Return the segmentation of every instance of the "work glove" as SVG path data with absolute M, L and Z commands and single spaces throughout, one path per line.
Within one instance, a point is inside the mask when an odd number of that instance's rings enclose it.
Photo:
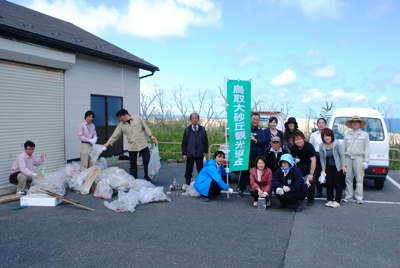
M 284 192 L 282 188 L 277 188 L 276 190 L 276 194 L 279 195 L 281 195 L 282 196 Z
M 362 165 L 362 169 L 365 170 L 368 168 L 368 163 L 364 162 Z
M 228 188 L 227 192 L 230 194 L 234 193 L 233 192 L 233 189 L 232 188 Z
M 229 169 L 230 168 L 226 167 L 225 168 L 226 173 L 229 173 Z
M 93 145 L 97 143 L 97 137 L 91 139 L 89 139 L 89 142 Z

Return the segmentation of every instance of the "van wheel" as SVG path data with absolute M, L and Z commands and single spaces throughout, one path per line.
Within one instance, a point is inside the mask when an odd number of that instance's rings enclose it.
M 380 190 L 381 189 L 384 187 L 384 180 L 376 179 L 375 178 L 374 183 L 375 188 Z

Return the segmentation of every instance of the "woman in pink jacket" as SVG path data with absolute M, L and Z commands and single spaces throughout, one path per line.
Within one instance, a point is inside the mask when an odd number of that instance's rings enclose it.
M 253 206 L 258 206 L 258 197 L 266 198 L 266 203 L 267 207 L 271 205 L 270 198 L 272 191 L 272 179 L 273 175 L 271 170 L 267 166 L 267 162 L 266 157 L 262 156 L 256 158 L 254 164 L 255 167 L 251 170 L 250 175 L 250 181 L 251 189 L 250 193 L 254 200 Z

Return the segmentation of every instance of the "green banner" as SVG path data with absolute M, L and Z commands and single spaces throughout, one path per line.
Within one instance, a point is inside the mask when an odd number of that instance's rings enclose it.
M 228 126 L 229 148 L 229 170 L 234 171 L 247 170 L 249 165 L 250 142 L 251 128 L 251 81 L 231 80 L 227 80 L 227 116 Z

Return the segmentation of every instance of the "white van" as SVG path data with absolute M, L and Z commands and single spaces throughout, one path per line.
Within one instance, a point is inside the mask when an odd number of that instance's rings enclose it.
M 284 126 L 287 116 L 281 111 L 258 111 L 254 113 L 259 113 L 260 115 L 260 121 L 259 126 L 263 129 L 268 128 L 269 126 L 269 120 L 271 117 L 275 117 L 279 120 L 278 121 L 276 128 L 281 131 L 284 131 Z
M 329 113 L 324 117 L 327 121 L 327 127 L 333 130 L 336 139 L 342 142 L 345 133 L 351 130 L 345 126 L 345 122 L 350 119 L 355 115 L 358 115 L 361 119 L 366 121 L 367 125 L 362 130 L 366 131 L 369 135 L 370 143 L 370 160 L 368 168 L 365 172 L 364 179 L 369 179 L 374 180 L 374 185 L 376 189 L 382 189 L 389 170 L 389 137 L 385 123 L 385 122 L 380 112 L 374 109 L 362 108 L 339 108 L 331 113 Z

